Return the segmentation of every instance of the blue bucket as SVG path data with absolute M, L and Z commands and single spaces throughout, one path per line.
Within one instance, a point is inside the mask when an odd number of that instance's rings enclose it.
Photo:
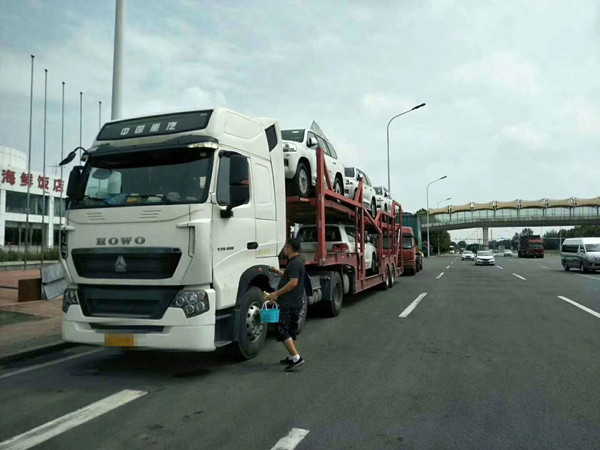
M 275 303 L 273 307 L 269 308 L 268 302 L 264 302 L 262 306 L 260 316 L 261 314 L 261 322 L 266 323 L 279 323 L 279 315 L 280 313 L 278 305 Z

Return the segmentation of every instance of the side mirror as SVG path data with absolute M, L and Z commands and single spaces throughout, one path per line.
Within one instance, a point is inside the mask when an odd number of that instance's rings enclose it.
M 71 171 L 69 177 L 66 195 L 72 200 L 78 201 L 83 199 L 85 191 L 85 187 L 83 184 L 83 166 L 75 166 Z
M 310 148 L 316 147 L 318 144 L 318 143 L 315 137 L 312 136 L 308 138 L 307 145 Z

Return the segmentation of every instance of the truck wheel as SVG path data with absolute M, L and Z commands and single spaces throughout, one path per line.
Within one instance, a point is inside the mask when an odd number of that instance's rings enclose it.
M 252 359 L 257 355 L 264 345 L 267 332 L 267 325 L 261 322 L 260 311 L 262 305 L 264 301 L 261 289 L 257 287 L 251 287 L 245 294 L 242 300 L 238 314 L 238 324 L 236 340 L 237 348 L 235 349 L 238 356 L 244 359 Z
M 331 317 L 335 317 L 339 315 L 341 311 L 342 307 L 343 299 L 343 287 L 342 280 L 339 273 L 335 272 L 332 277 L 331 281 L 332 285 L 332 297 L 331 301 L 325 303 L 326 307 L 326 313 Z
M 563 268 L 565 271 L 569 271 L 570 269 L 565 261 L 563 261 Z
M 302 308 L 300 312 L 300 316 L 298 321 L 297 324 L 296 334 L 300 334 L 302 331 L 305 324 L 307 314 L 307 310 L 308 306 L 306 294 L 305 295 L 304 293 L 303 298 Z
M 585 268 L 583 263 L 581 261 L 579 267 L 579 268 L 582 273 L 587 273 L 587 269 Z
M 391 286 L 389 287 L 393 287 L 395 285 L 396 275 L 396 271 L 394 266 L 392 264 L 391 269 Z
M 296 190 L 297 195 L 305 198 L 309 196 L 310 190 L 310 172 L 304 162 L 300 162 L 298 166 L 296 174 L 294 178 L 294 186 Z

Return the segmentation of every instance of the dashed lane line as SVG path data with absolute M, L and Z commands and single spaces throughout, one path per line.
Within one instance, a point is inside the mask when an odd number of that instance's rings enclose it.
M 496 265 L 497 268 L 503 270 L 503 267 Z
M 567 302 L 596 317 L 600 319 L 600 313 L 597 312 L 578 303 L 570 299 L 563 296 L 556 296 L 560 299 Z
M 579 276 L 588 278 L 593 279 L 597 281 L 600 281 L 600 277 L 596 277 L 588 275 L 576 274 Z
M 436 278 L 436 279 L 440 279 L 444 274 L 444 272 L 441 272 Z
M 278 441 L 270 450 L 291 450 L 295 449 L 298 445 L 306 436 L 309 432 L 309 430 L 298 428 L 292 428 L 292 430 L 285 436 Z
M 513 273 L 511 274 L 518 278 L 524 280 L 525 280 L 527 279 L 517 274 Z
M 113 410 L 147 394 L 145 391 L 124 390 L 54 420 L 0 443 L 0 450 L 25 450 L 38 445 L 56 436 Z
M 545 269 L 548 269 L 548 267 L 546 266 L 539 266 Z
M 398 316 L 401 318 L 406 318 L 417 306 L 427 294 L 426 291 L 425 293 L 421 293 L 408 307 Z
M 450 267 L 450 265 L 445 268 L 447 269 L 451 268 Z
M 63 362 L 79 358 L 100 352 L 104 350 L 104 348 L 100 348 L 73 355 L 67 357 L 52 361 L 35 365 L 17 370 L 1 375 L 0 374 L 0 379 L 3 379 L 31 371 L 42 368 L 62 363 Z

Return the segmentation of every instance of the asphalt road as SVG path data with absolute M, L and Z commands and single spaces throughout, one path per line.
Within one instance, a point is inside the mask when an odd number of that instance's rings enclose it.
M 41 442 L 37 449 L 152 449 L 175 448 L 206 449 L 272 449 L 285 435 L 280 448 L 319 449 L 482 448 L 600 448 L 600 273 L 587 275 L 562 271 L 557 256 L 536 260 L 497 257 L 498 267 L 480 267 L 454 256 L 426 259 L 424 271 L 413 277 L 402 277 L 392 290 L 370 292 L 346 302 L 339 318 L 310 317 L 297 345 L 306 362 L 296 373 L 284 373 L 278 361 L 284 354 L 283 347 L 270 337 L 263 352 L 252 361 L 234 362 L 224 353 L 203 354 L 143 352 L 123 353 L 116 350 L 81 347 L 0 369 L 0 449 L 4 449 L 2 442 L 55 420 L 45 428 L 29 434 L 29 443 Z M 399 317 L 420 295 L 421 301 L 407 316 Z M 91 408 L 75 415 L 71 413 L 90 404 Z M 558 296 L 581 305 L 583 309 Z

